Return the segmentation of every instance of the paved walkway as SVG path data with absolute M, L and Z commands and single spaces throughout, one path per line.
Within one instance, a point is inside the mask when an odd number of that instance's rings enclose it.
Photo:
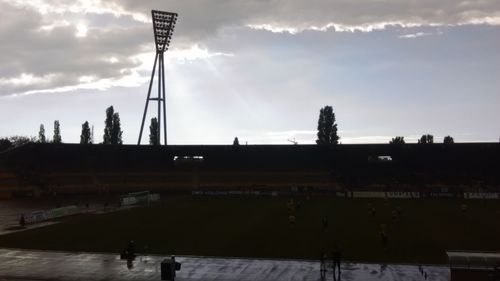
M 118 255 L 89 253 L 72 253 L 45 251 L 37 251 L 10 249 L 0 249 L 0 281 L 13 280 L 19 281 L 38 280 L 68 281 L 77 280 L 160 280 L 160 264 L 163 259 L 169 257 L 154 256 L 138 257 L 133 263 L 133 267 L 129 269 L 126 261 L 120 260 Z M 195 280 L 236 280 L 240 281 L 253 280 L 257 281 L 302 280 L 320 280 L 319 262 L 313 261 L 274 260 L 196 257 L 186 257 L 175 258 L 182 264 L 181 269 L 177 274 L 176 280 L 180 281 Z M 416 266 L 406 265 L 389 265 L 385 267 L 374 264 L 348 264 L 342 264 L 342 281 L 358 280 L 370 281 L 377 280 L 402 281 L 424 281 Z M 427 280 L 438 281 L 449 281 L 449 272 L 446 267 L 426 266 L 424 268 L 428 275 Z M 330 270 L 326 280 L 333 280 Z

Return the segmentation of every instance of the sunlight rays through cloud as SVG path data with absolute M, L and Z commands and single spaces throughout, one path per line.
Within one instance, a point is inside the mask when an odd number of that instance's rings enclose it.
M 29 90 L 12 94 L 16 96 L 43 93 L 63 93 L 82 89 L 91 90 L 93 89 L 101 91 L 107 90 L 113 87 L 137 87 L 142 86 L 150 80 L 150 72 L 153 66 L 154 52 L 148 52 L 132 56 L 129 59 L 140 65 L 134 68 L 125 69 L 121 72 L 126 73 L 122 77 L 99 79 L 93 75 L 85 75 L 78 78 L 78 84 L 37 90 Z M 230 53 L 213 52 L 194 44 L 190 49 L 174 49 L 166 54 L 166 65 L 192 63 L 196 61 L 203 61 L 214 74 L 219 78 L 222 83 L 228 84 L 214 66 L 210 63 L 210 59 L 216 57 L 232 57 L 235 55 Z M 17 86 L 21 85 L 25 86 L 32 85 L 47 85 L 59 75 L 51 74 L 40 77 L 27 73 L 23 73 L 19 77 L 9 78 L 0 78 L 0 85 L 12 85 Z M 115 56 L 107 59 L 109 63 L 113 64 L 119 62 Z M 237 92 L 233 87 L 231 92 L 235 93 Z M 230 85 L 226 85 L 229 89 Z

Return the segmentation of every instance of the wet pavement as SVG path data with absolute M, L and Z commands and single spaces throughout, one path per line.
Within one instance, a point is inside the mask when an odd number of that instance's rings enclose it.
M 0 281 L 13 280 L 52 280 L 56 281 L 71 280 L 160 280 L 160 268 L 161 261 L 170 256 L 140 256 L 133 262 L 133 266 L 129 269 L 126 261 L 120 260 L 118 255 L 91 253 L 75 253 L 10 249 L 0 249 Z M 319 261 L 246 259 L 232 258 L 193 257 L 183 256 L 175 259 L 182 264 L 175 280 L 183 281 L 192 280 L 253 280 L 257 281 L 302 280 L 320 280 L 320 266 Z M 356 280 L 421 281 L 425 280 L 416 265 L 389 265 L 342 263 L 342 280 L 347 281 Z M 441 281 L 449 280 L 449 271 L 447 267 L 441 266 L 423 266 L 427 276 L 426 280 Z M 331 268 L 323 280 L 333 280 Z

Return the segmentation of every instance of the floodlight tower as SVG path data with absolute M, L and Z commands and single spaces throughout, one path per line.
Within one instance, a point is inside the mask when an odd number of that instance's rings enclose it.
M 158 107 L 157 119 L 158 121 L 158 144 L 161 144 L 161 133 L 162 129 L 161 124 L 161 117 L 163 117 L 164 144 L 167 145 L 166 105 L 165 84 L 164 61 L 164 52 L 168 49 L 177 18 L 178 14 L 176 13 L 152 10 L 152 18 L 156 50 L 156 54 L 153 67 L 143 116 L 140 131 L 138 142 L 138 145 L 140 145 L 148 107 L 150 101 L 157 101 Z M 158 64 L 158 97 L 151 97 L 151 93 L 157 62 Z M 162 108 L 163 110 L 163 114 L 161 114 Z

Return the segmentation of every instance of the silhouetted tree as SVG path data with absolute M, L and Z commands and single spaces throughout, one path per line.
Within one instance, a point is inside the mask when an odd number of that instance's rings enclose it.
M 80 139 L 80 144 L 92 144 L 90 127 L 88 121 L 85 121 L 82 125 L 82 129 Z
M 13 147 L 17 147 L 26 144 L 33 143 L 37 142 L 37 138 L 35 137 L 17 136 L 13 136 L 8 139 Z
M 158 145 L 160 144 L 160 140 L 158 122 L 157 118 L 156 117 L 151 119 L 150 127 L 149 143 L 152 145 Z
M 392 138 L 389 143 L 392 144 L 405 144 L 405 142 L 404 137 L 400 136 L 395 136 L 397 137 Z
M 103 144 L 122 144 L 122 133 L 120 121 L 119 114 L 118 112 L 114 112 L 113 106 L 111 106 L 106 109 L 105 130 L 104 128 Z
M 453 144 L 454 142 L 454 141 L 453 137 L 449 136 L 445 136 L 443 142 L 445 144 Z
M 44 126 L 43 124 L 40 125 L 38 141 L 41 143 L 46 143 L 45 131 Z
M 320 145 L 330 145 L 334 144 L 334 145 L 339 143 L 339 137 L 337 134 L 337 126 L 332 106 L 326 106 L 320 110 L 318 122 L 318 130 L 316 143 Z
M 433 142 L 433 135 L 427 134 L 426 135 L 422 135 L 422 136 L 418 141 L 419 144 L 432 144 Z
M 118 111 L 113 114 L 112 122 L 111 139 L 111 144 L 122 144 L 122 133 L 119 115 Z
M 239 145 L 239 142 L 238 137 L 235 137 L 233 141 L 233 145 L 236 145 L 234 146 Z
M 58 120 L 55 120 L 54 123 L 54 130 L 53 143 L 62 143 L 62 140 L 60 132 L 60 124 Z
M 7 138 L 1 138 L 0 141 L 0 152 L 5 150 L 9 148 L 13 145 L 11 141 Z
M 113 106 L 111 106 L 106 109 L 106 115 L 104 132 L 103 139 L 103 144 L 111 144 L 111 137 L 113 125 L 113 120 L 114 110 Z

